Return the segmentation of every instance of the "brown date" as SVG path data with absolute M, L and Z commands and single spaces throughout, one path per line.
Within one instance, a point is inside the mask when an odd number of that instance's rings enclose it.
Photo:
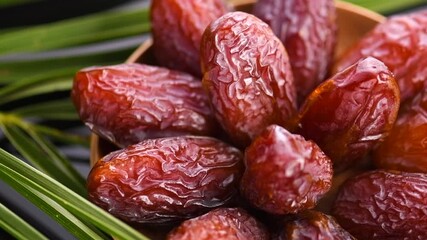
M 213 138 L 190 136 L 175 137 L 154 139 L 148 139 L 124 149 L 110 153 L 95 164 L 88 177 L 87 186 L 90 200 L 115 216 L 128 222 L 139 223 L 158 223 L 169 222 L 193 217 L 233 201 L 238 191 L 238 185 L 243 170 L 242 155 L 239 150 Z
M 333 214 L 341 225 L 358 239 L 389 239 L 418 240 L 427 239 L 427 174 L 419 173 L 409 173 L 393 171 L 376 170 L 364 173 L 348 180 L 342 187 L 334 204 L 333 210 Z
M 427 10 L 406 14 L 391 17 L 383 23 L 376 27 L 347 52 L 335 66 L 336 70 L 340 71 L 357 61 L 359 59 L 368 56 L 374 57 L 382 61 L 394 74 L 400 89 L 402 102 L 412 97 L 418 92 L 427 86 L 427 51 L 427 43 L 426 39 L 427 29 Z
M 407 103 L 399 114 L 396 122 L 390 134 L 375 152 L 374 159 L 377 166 L 381 168 L 398 170 L 412 172 L 422 172 L 427 173 L 427 87 L 423 92 L 419 93 L 412 101 Z
M 288 53 L 294 77 L 297 92 L 298 102 L 301 103 L 312 90 L 326 78 L 331 65 L 337 36 L 336 13 L 335 5 L 333 0 L 319 0 L 313 1 L 289 0 L 285 1 L 267 0 L 258 0 L 254 6 L 253 14 L 268 24 L 276 35 L 283 43 Z
M 382 62 L 374 58 L 370 57 L 363 59 L 324 82 L 313 91 L 300 109 L 298 134 L 317 143 L 320 147 L 333 161 L 335 170 L 340 171 L 355 164 L 388 135 L 395 121 L 399 108 L 400 100 L 398 87 L 393 75 Z
M 204 91 L 201 82 L 188 74 L 157 67 L 139 64 L 121 64 L 112 66 L 92 67 L 81 70 L 76 74 L 72 91 L 72 98 L 82 121 L 94 132 L 100 136 L 113 142 L 122 147 L 138 142 L 144 139 L 188 134 L 197 135 L 213 135 L 218 126 L 210 107 L 208 97 Z
M 244 162 L 246 167 L 242 179 L 240 186 L 241 193 L 250 203 L 258 208 L 270 213 L 279 215 L 298 212 L 302 210 L 313 208 L 321 197 L 330 189 L 333 175 L 331 160 L 327 157 L 315 143 L 311 141 L 306 141 L 303 137 L 289 132 L 285 129 L 277 125 L 271 125 L 255 139 L 245 152 Z
M 290 117 L 294 115 L 296 110 L 296 97 L 292 74 L 287 53 L 281 42 L 274 34 L 269 26 L 254 16 L 243 12 L 232 12 L 225 15 L 211 23 L 203 34 L 201 48 L 201 57 L 203 77 L 203 85 L 209 94 L 216 118 L 217 118 L 236 145 L 247 146 L 254 137 L 270 124 L 287 125 Z
M 150 9 L 151 17 L 154 55 L 160 65 L 170 68 L 190 73 L 198 77 L 201 77 L 200 58 L 199 52 L 202 33 L 210 22 L 220 17 L 229 10 L 222 0 L 152 0 Z
M 283 231 L 278 236 L 277 240 L 356 240 L 353 236 L 340 226 L 333 217 L 323 213 L 313 210 L 310 210 L 299 213 L 294 220 L 287 222 Z
M 269 233 L 263 225 L 241 208 L 218 208 L 198 217 L 184 221 L 181 225 L 170 233 L 167 238 L 169 240 L 216 240 L 220 239 L 223 240 L 269 240 Z

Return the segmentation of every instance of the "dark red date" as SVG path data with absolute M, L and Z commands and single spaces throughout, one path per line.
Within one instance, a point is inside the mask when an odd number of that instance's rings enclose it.
M 122 64 L 111 66 L 84 68 L 76 74 L 72 91 L 72 98 L 82 121 L 96 134 L 115 143 L 121 147 L 136 143 L 144 139 L 190 134 L 195 135 L 214 135 L 218 127 L 214 116 L 210 108 L 208 97 L 204 91 L 201 82 L 188 74 L 157 67 L 139 64 Z
M 333 214 L 341 225 L 358 239 L 405 239 L 410 240 L 419 239 L 427 239 L 427 174 L 417 173 L 411 173 L 377 170 L 359 175 L 347 181 L 342 187 L 334 204 L 333 210 Z
M 246 150 L 244 160 L 246 168 L 240 185 L 241 193 L 250 203 L 258 208 L 270 213 L 279 215 L 298 212 L 302 210 L 313 208 L 321 197 L 330 189 L 332 180 L 332 162 L 313 141 L 306 141 L 303 137 L 291 133 L 281 127 L 276 125 L 272 125 L 259 135 Z
M 334 169 L 339 171 L 357 163 L 364 156 L 387 137 L 396 119 L 400 104 L 399 89 L 393 75 L 382 62 L 374 58 L 369 57 L 361 60 L 323 83 L 309 96 L 301 108 L 299 115 L 299 126 L 298 133 L 308 139 L 315 141 L 320 147 L 334 162 Z
M 314 210 L 309 210 L 301 213 L 297 214 L 296 219 L 291 221 L 287 222 L 284 229 L 280 234 L 277 240 L 356 240 L 353 236 L 340 226 L 333 217 Z
M 259 0 L 254 4 L 253 14 L 268 24 L 283 43 L 289 55 L 290 62 L 294 76 L 298 99 L 298 103 L 302 103 L 306 96 L 319 84 L 326 78 L 333 59 L 337 35 L 336 16 L 336 12 L 335 5 L 333 0 L 320 0 L 312 1 L 290 0 L 285 1 L 267 0 Z
M 204 87 L 208 91 L 216 117 L 234 142 L 240 146 L 248 146 L 251 140 L 270 124 L 286 125 L 291 117 L 296 113 L 296 94 L 291 70 L 287 53 L 281 42 L 274 34 L 269 26 L 254 16 L 243 12 L 233 12 L 224 15 L 209 25 L 202 37 L 201 54 Z
M 238 185 L 243 170 L 242 155 L 239 150 L 215 139 L 206 137 L 182 136 L 177 137 L 154 139 L 148 139 L 124 149 L 110 153 L 96 163 L 89 174 L 87 186 L 90 200 L 112 214 L 128 222 L 139 223 L 158 223 L 174 221 L 193 217 L 233 201 L 238 191 Z
M 337 63 L 335 68 L 340 71 L 352 64 L 361 58 L 371 56 L 381 60 L 394 74 L 400 89 L 402 102 L 410 98 L 414 97 L 417 92 L 427 87 L 427 54 L 426 30 L 427 20 L 427 11 L 420 11 L 409 14 L 399 15 L 391 17 L 384 23 L 380 24 L 363 38 L 352 48 L 347 53 L 342 56 L 341 60 Z
M 166 67 L 190 73 L 196 76 L 201 76 L 200 59 L 199 51 L 202 33 L 210 22 L 220 17 L 229 10 L 222 0 L 153 0 L 151 3 L 151 16 L 153 43 L 154 54 L 159 64 Z
M 427 173 L 427 89 L 417 95 L 412 101 L 407 103 L 402 109 L 394 126 L 390 134 L 375 152 L 374 159 L 377 166 L 381 168 L 398 170 L 412 172 L 422 172 Z
M 198 217 L 184 221 L 180 226 L 171 232 L 168 236 L 167 240 L 219 240 L 217 239 L 226 240 L 246 240 L 250 239 L 255 240 L 269 240 L 269 234 L 264 226 L 244 210 L 239 208 L 219 208 Z

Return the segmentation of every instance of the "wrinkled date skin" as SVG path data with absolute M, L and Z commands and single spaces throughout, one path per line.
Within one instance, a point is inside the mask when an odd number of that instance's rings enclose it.
M 398 170 L 412 172 L 422 172 L 427 173 L 427 88 L 424 91 L 420 93 L 402 109 L 394 126 L 391 133 L 375 152 L 375 162 L 377 166 L 381 168 Z
M 336 12 L 335 5 L 333 0 L 318 0 L 314 1 L 304 0 L 289 0 L 285 1 L 269 0 L 258 0 L 254 7 L 253 14 L 268 24 L 283 43 L 289 55 L 290 62 L 294 76 L 298 99 L 299 103 L 303 102 L 306 96 L 319 84 L 326 78 L 333 59 L 337 35 L 336 16 Z
M 414 97 L 415 94 L 427 86 L 427 51 L 427 11 L 419 11 L 419 12 L 391 17 L 385 22 L 380 24 L 369 33 L 344 55 L 334 68 L 340 71 L 351 65 L 359 59 L 368 56 L 374 57 L 382 61 L 394 74 L 400 89 L 402 102 Z
M 154 54 L 156 59 L 160 65 L 170 68 L 190 73 L 198 77 L 201 77 L 200 57 L 199 53 L 201 38 L 203 32 L 210 22 L 218 18 L 230 10 L 225 4 L 223 0 L 156 0 L 151 2 L 151 18 Z
M 308 139 L 315 141 L 320 147 L 333 161 L 335 170 L 340 171 L 356 163 L 388 135 L 396 119 L 400 103 L 399 91 L 398 86 L 392 74 L 383 63 L 376 59 L 368 57 L 360 61 L 321 84 L 307 99 L 299 111 L 299 126 L 298 133 Z
M 301 136 L 290 133 L 285 129 L 277 125 L 271 125 L 264 132 L 260 134 L 246 150 L 244 160 L 246 168 L 242 178 L 240 189 L 242 194 L 250 203 L 258 208 L 270 213 L 279 215 L 298 212 L 302 210 L 313 208 L 321 197 L 330 189 L 333 175 L 331 160 L 327 157 L 315 143 L 311 141 L 307 141 Z
M 269 26 L 254 16 L 243 12 L 232 12 L 223 16 L 209 25 L 202 37 L 201 54 L 203 77 L 203 84 L 210 96 L 212 105 L 217 118 L 236 145 L 247 146 L 253 138 L 270 124 L 286 125 L 289 118 L 295 114 L 296 108 L 296 96 L 293 78 L 287 54 L 281 42 L 274 34 Z
M 298 214 L 295 220 L 288 222 L 285 226 L 284 231 L 281 232 L 277 240 L 356 240 L 353 236 L 340 226 L 333 217 L 314 210 L 309 210 Z
M 240 208 L 219 208 L 209 212 L 204 215 L 185 221 L 168 235 L 167 240 L 219 240 L 217 239 L 226 240 L 246 240 L 250 239 L 257 240 L 270 240 L 268 232 L 264 226 L 244 210 Z
M 188 134 L 197 135 L 213 135 L 217 130 L 218 126 L 209 104 L 208 96 L 203 90 L 201 82 L 188 74 L 157 67 L 139 64 L 121 64 L 112 66 L 87 68 L 80 71 L 76 74 L 72 91 L 72 98 L 81 119 L 91 130 L 100 136 L 113 142 L 122 147 L 139 142 L 144 139 Z
M 240 180 L 243 168 L 241 152 L 235 148 L 212 138 L 189 136 L 155 139 L 148 139 L 124 149 L 113 152 L 109 154 L 96 163 L 89 174 L 87 186 L 90 200 L 115 216 L 132 223 L 161 223 L 190 218 L 208 211 L 213 208 L 221 206 L 233 200 L 238 191 L 238 184 Z
M 420 240 L 427 239 L 427 174 L 419 173 L 409 173 L 393 171 L 376 170 L 359 175 L 346 182 L 344 186 L 342 187 L 334 204 L 333 214 L 341 225 L 358 239 L 387 239 Z

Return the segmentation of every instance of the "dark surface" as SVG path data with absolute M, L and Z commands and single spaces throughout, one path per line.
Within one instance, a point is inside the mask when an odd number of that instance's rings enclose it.
M 46 0 L 42 0 L 21 4 L 13 5 L 9 7 L 0 8 L 0 28 L 4 28 L 33 25 L 55 21 L 70 18 L 75 16 L 87 14 L 109 9 L 111 8 L 130 1 L 132 0 L 89 0 L 91 1 L 84 0 L 66 1 Z

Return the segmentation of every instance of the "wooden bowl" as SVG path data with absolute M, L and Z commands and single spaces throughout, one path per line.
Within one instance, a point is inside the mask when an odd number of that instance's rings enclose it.
M 335 59 L 337 59 L 347 48 L 353 44 L 379 23 L 385 20 L 385 17 L 366 9 L 346 2 L 336 1 L 338 30 L 338 39 L 335 51 Z M 92 165 L 102 157 L 116 148 L 105 140 L 99 138 L 96 134 L 91 134 L 91 144 L 90 161 Z M 151 50 L 152 40 L 150 39 L 141 44 L 141 46 L 127 59 L 126 63 L 139 62 L 149 64 L 154 63 L 154 58 Z M 232 3 L 235 7 L 235 9 L 240 11 L 251 12 L 255 0 L 233 0 Z

